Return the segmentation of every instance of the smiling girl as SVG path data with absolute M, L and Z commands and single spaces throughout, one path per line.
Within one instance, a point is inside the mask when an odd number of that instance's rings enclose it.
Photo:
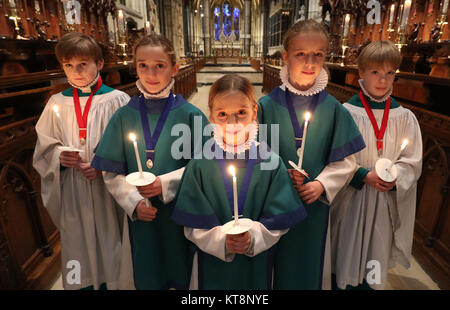
M 104 176 L 108 189 L 128 215 L 129 234 L 134 272 L 135 288 L 143 289 L 188 288 L 192 263 L 192 254 L 189 248 L 189 242 L 184 238 L 183 227 L 176 225 L 170 218 L 174 204 L 174 197 L 184 169 L 190 158 L 175 159 L 171 151 L 172 145 L 179 138 L 171 134 L 173 126 L 178 125 L 188 126 L 193 133 L 194 121 L 203 127 L 208 121 L 201 111 L 189 103 L 180 95 L 173 95 L 172 90 L 179 68 L 172 43 L 161 35 L 152 34 L 141 39 L 134 48 L 134 61 L 139 79 L 136 84 L 142 95 L 133 97 L 130 102 L 113 116 L 100 142 L 92 165 L 104 171 Z M 156 181 L 150 185 L 137 188 L 128 184 L 124 179 L 127 174 L 138 171 L 138 167 L 132 143 L 129 139 L 130 132 L 137 136 L 137 142 L 143 169 L 157 176 Z M 202 144 L 202 140 L 194 141 L 194 135 L 184 135 L 183 146 L 188 145 L 195 149 L 195 144 Z M 144 198 L 150 198 L 150 207 L 146 207 Z M 181 153 L 192 154 L 192 150 L 180 150 Z
M 224 76 L 215 82 L 211 88 L 209 98 L 210 119 L 214 124 L 214 145 L 216 157 L 211 159 L 191 160 L 184 174 L 173 216 L 174 221 L 185 226 L 185 236 L 197 245 L 191 288 L 208 289 L 271 289 L 274 246 L 287 229 L 305 218 L 304 207 L 291 183 L 286 169 L 278 155 L 269 152 L 266 159 L 261 157 L 260 144 L 256 141 L 257 127 L 256 123 L 258 106 L 254 97 L 253 86 L 246 78 L 233 74 Z M 222 225 L 232 220 L 234 212 L 232 178 L 227 169 L 232 165 L 236 168 L 239 216 L 253 220 L 253 225 L 249 231 L 234 236 L 222 232 Z M 262 170 L 263 163 L 275 161 L 279 164 L 272 170 Z
M 324 287 L 330 287 L 331 275 L 329 271 L 329 241 L 328 226 L 329 204 L 338 192 L 345 184 L 356 168 L 354 154 L 366 146 L 351 116 L 336 99 L 325 91 L 328 81 L 328 75 L 324 66 L 329 40 L 328 34 L 324 26 L 312 20 L 304 20 L 293 25 L 285 35 L 283 57 L 285 65 L 280 72 L 282 85 L 276 88 L 267 96 L 260 99 L 261 108 L 259 118 L 261 124 L 279 125 L 279 137 L 273 137 L 269 125 L 267 141 L 279 140 L 279 154 L 286 166 L 290 167 L 288 161 L 298 162 L 301 151 L 306 112 L 310 112 L 312 116 L 307 131 L 307 139 L 303 146 L 303 168 L 309 175 L 309 179 L 304 183 L 304 176 L 295 170 L 290 170 L 291 180 L 300 197 L 305 204 L 308 216 L 306 220 L 291 228 L 289 232 L 280 239 L 275 260 L 275 268 L 274 289 L 322 289 L 322 278 L 325 278 Z

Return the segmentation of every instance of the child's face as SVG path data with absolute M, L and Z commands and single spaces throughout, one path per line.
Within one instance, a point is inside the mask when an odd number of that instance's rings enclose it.
M 82 56 L 78 57 L 74 57 L 68 60 L 65 60 L 61 63 L 66 76 L 72 84 L 76 86 L 81 87 L 85 86 L 92 82 L 96 77 L 99 71 L 103 68 L 104 62 L 103 60 L 96 63 L 94 59 L 87 56 Z
M 288 50 L 283 52 L 283 59 L 288 68 L 290 82 L 297 88 L 298 87 L 302 89 L 311 87 L 322 68 L 325 60 L 326 52 L 328 43 L 326 37 L 320 33 L 315 33 L 307 32 L 305 33 L 300 33 L 290 40 Z
M 257 105 L 252 102 L 246 95 L 239 91 L 228 91 L 230 92 L 219 93 L 214 99 L 211 112 L 210 113 L 210 118 L 212 122 L 219 126 L 220 132 L 225 142 L 230 145 L 239 145 L 243 143 L 248 139 L 249 133 L 249 129 L 248 125 L 252 124 L 256 120 L 257 114 Z
M 136 52 L 136 68 L 138 76 L 145 88 L 150 93 L 156 93 L 164 89 L 170 82 L 172 77 L 174 77 L 178 74 L 179 68 L 178 64 L 174 65 L 173 66 L 169 55 L 165 52 L 163 47 L 159 46 L 154 46 L 146 45 L 138 48 Z
M 388 64 L 384 64 L 383 66 L 372 66 L 365 70 L 359 70 L 359 75 L 364 81 L 364 86 L 370 95 L 374 97 L 383 97 L 392 87 L 394 81 L 395 75 L 395 69 L 392 65 Z

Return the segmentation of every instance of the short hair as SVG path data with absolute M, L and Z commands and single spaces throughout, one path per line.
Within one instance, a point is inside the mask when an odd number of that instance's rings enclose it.
M 86 56 L 90 58 L 93 58 L 96 63 L 103 60 L 102 50 L 96 40 L 89 36 L 78 32 L 69 32 L 61 37 L 55 48 L 55 53 L 57 58 L 60 63 L 67 61 L 75 57 L 81 57 Z
M 393 43 L 390 41 L 375 41 L 365 46 L 359 55 L 358 60 L 358 68 L 364 71 L 369 68 L 373 66 L 379 67 L 389 63 L 395 70 L 399 68 L 401 63 L 402 58 L 400 53 Z
M 169 55 L 169 59 L 170 59 L 173 66 L 177 63 L 177 59 L 174 47 L 171 41 L 164 36 L 159 34 L 153 33 L 151 34 L 143 37 L 139 40 L 137 42 L 134 47 L 134 65 L 136 65 L 136 53 L 138 48 L 144 46 L 159 46 L 163 48 L 165 52 Z
M 230 91 L 238 91 L 246 95 L 253 104 L 257 105 L 254 89 L 252 83 L 248 79 L 237 74 L 226 74 L 215 82 L 211 87 L 209 94 L 208 104 L 210 112 L 212 111 L 214 99 L 218 94 Z
M 308 20 L 303 20 L 296 23 L 291 26 L 286 33 L 283 40 L 283 47 L 285 51 L 288 51 L 290 41 L 296 36 L 301 33 L 313 32 L 323 34 L 326 39 L 328 46 L 329 42 L 329 35 L 327 30 L 323 24 L 311 19 L 306 19 Z

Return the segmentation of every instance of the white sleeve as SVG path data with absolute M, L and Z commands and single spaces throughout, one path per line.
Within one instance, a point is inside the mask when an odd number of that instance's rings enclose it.
M 211 229 L 197 229 L 189 227 L 184 227 L 184 233 L 187 239 L 195 244 L 204 252 L 214 256 L 226 262 L 230 262 L 233 261 L 235 254 L 229 253 L 226 249 L 226 235 L 221 230 L 222 226 L 217 226 Z
M 136 187 L 127 183 L 124 175 L 108 172 L 103 171 L 102 173 L 105 184 L 108 190 L 117 202 L 134 222 L 133 213 L 137 205 L 140 201 L 144 199 L 140 194 Z
M 174 199 L 176 194 L 183 174 L 185 169 L 185 167 L 184 167 L 162 175 L 157 176 L 160 178 L 161 182 L 162 189 L 162 193 L 159 198 L 165 204 L 169 203 L 170 202 Z
M 329 204 L 333 201 L 337 194 L 344 186 L 350 182 L 357 168 L 356 162 L 356 158 L 354 154 L 346 157 L 343 160 L 329 163 L 315 179 L 321 182 L 325 190 L 324 203 Z
M 289 229 L 279 230 L 269 230 L 261 223 L 257 221 L 254 221 L 254 224 L 250 230 L 250 234 L 252 239 L 251 244 L 246 254 L 247 256 L 252 257 L 257 255 L 264 251 L 269 249 L 276 243 L 277 243 L 281 236 L 287 233 Z

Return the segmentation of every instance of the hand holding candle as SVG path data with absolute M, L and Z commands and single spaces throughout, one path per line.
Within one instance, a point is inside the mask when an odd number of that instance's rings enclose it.
M 238 225 L 239 224 L 238 219 L 238 207 L 237 188 L 237 187 L 236 168 L 232 165 L 230 165 L 228 169 L 228 172 L 232 175 L 233 187 L 233 191 L 234 211 L 234 225 Z

